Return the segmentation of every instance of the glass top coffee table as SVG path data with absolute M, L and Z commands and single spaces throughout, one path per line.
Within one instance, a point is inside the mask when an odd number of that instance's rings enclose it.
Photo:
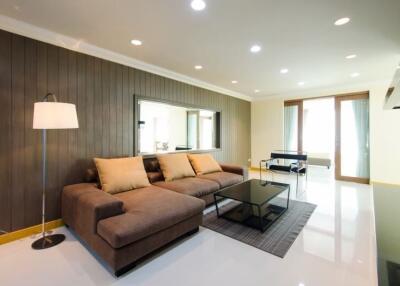
M 214 194 L 214 200 L 218 217 L 222 217 L 226 219 L 241 223 L 254 228 L 258 229 L 263 232 L 271 226 L 289 207 L 290 185 L 282 183 L 266 181 L 256 179 L 252 179 L 224 189 Z M 227 210 L 222 213 L 217 203 L 221 198 L 225 198 L 233 200 L 237 202 L 234 207 Z M 284 194 L 286 191 L 287 195 Z

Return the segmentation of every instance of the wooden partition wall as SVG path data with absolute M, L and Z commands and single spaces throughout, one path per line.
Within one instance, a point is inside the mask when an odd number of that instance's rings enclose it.
M 222 117 L 221 140 L 221 150 L 213 153 L 217 160 L 245 165 L 250 155 L 250 102 L 228 96 L 139 70 L 41 42 L 0 30 L 0 122 L 1 130 L 0 153 L 0 230 L 13 231 L 40 223 L 41 205 L 41 147 L 40 132 L 32 129 L 33 104 L 43 98 L 47 92 L 55 93 L 61 102 L 76 103 L 80 128 L 76 130 L 48 131 L 48 175 L 47 220 L 53 220 L 60 217 L 60 193 L 64 185 L 81 182 L 86 168 L 92 165 L 92 158 L 96 156 L 103 157 L 134 155 L 135 134 L 134 129 L 134 95 L 163 99 L 188 105 L 221 110 Z

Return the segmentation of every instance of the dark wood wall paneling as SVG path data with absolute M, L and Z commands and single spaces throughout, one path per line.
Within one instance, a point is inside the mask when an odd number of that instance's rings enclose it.
M 245 101 L 122 65 L 65 49 L 0 30 L 0 124 L 1 128 L 0 157 L 0 230 L 13 231 L 40 223 L 41 203 L 41 132 L 32 129 L 33 103 L 39 101 L 49 92 L 55 93 L 61 102 L 76 103 L 80 128 L 75 130 L 48 131 L 48 145 L 47 220 L 60 218 L 60 194 L 64 185 L 81 182 L 86 168 L 93 165 L 92 158 L 96 156 L 103 157 L 134 155 L 134 95 L 157 98 L 185 104 L 220 109 L 222 113 L 222 149 L 213 153 L 219 161 L 246 164 L 250 154 L 250 103 Z

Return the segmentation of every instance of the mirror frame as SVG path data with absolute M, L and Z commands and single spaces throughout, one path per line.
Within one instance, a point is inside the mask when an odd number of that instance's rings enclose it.
M 166 104 L 180 107 L 197 109 L 206 110 L 212 111 L 217 113 L 218 122 L 217 125 L 216 147 L 209 149 L 188 150 L 176 151 L 171 151 L 164 154 L 185 153 L 201 153 L 218 152 L 222 151 L 222 138 L 221 134 L 222 126 L 222 111 L 219 109 L 196 105 L 187 104 L 170 100 L 163 99 L 150 97 L 146 96 L 134 95 L 134 147 L 134 156 L 143 156 L 144 158 L 148 158 L 155 157 L 158 153 L 148 154 L 139 154 L 139 134 L 138 130 L 139 126 L 138 121 L 140 120 L 139 113 L 139 100 L 148 101 L 158 103 L 162 103 Z

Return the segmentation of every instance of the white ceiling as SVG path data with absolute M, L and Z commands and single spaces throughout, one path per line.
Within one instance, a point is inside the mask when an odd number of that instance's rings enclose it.
M 190 8 L 190 0 L 35 0 L 1 0 L 0 5 L 0 14 L 113 51 L 214 85 L 256 98 L 288 94 L 302 90 L 323 88 L 368 82 L 391 78 L 400 59 L 400 0 L 214 0 L 205 0 L 208 8 L 198 13 Z M 351 23 L 338 27 L 332 24 L 340 17 L 351 17 Z M 257 54 L 249 53 L 249 47 L 255 43 L 262 45 L 262 51 Z M 135 47 L 129 43 L 131 39 L 143 40 L 143 46 Z M 357 54 L 358 58 L 351 60 L 344 59 L 348 54 Z M 288 68 L 290 73 L 283 75 L 278 71 L 282 68 Z M 193 69 L 197 63 L 204 67 L 201 71 Z M 349 77 L 354 71 L 361 74 L 356 78 Z M 302 88 L 297 85 L 301 80 L 306 83 Z M 231 80 L 237 80 L 238 84 L 232 85 Z M 260 89 L 259 93 L 254 93 L 254 89 Z

